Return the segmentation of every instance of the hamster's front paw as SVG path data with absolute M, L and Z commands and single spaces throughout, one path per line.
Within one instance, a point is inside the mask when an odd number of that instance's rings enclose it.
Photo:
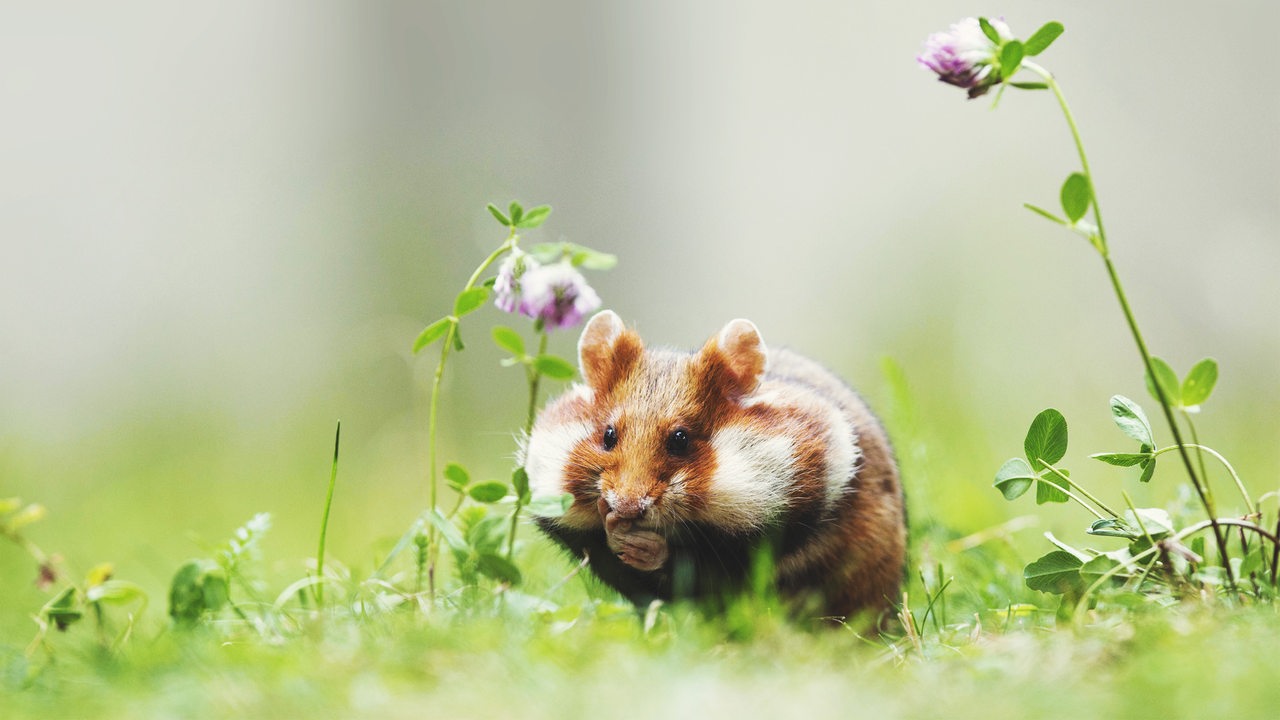
M 633 520 L 621 518 L 617 513 L 612 511 L 602 498 L 599 502 L 599 510 L 604 522 L 608 547 L 624 563 L 639 570 L 647 572 L 659 569 L 666 563 L 669 553 L 666 539 L 658 533 L 637 527 Z
M 639 570 L 647 572 L 657 570 L 665 564 L 669 555 L 666 539 L 661 535 L 651 531 L 632 528 L 624 533 L 616 533 L 608 536 L 608 544 L 622 562 Z

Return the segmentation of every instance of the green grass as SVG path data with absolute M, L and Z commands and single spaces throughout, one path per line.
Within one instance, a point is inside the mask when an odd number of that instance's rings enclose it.
M 189 631 L 173 629 L 163 615 L 164 590 L 151 587 L 152 606 L 117 652 L 103 647 L 123 625 L 123 614 L 109 609 L 104 635 L 87 619 L 50 638 L 51 651 L 24 656 L 23 643 L 6 641 L 0 655 L 6 717 L 659 717 L 733 718 L 747 716 L 848 717 L 1268 717 L 1280 698 L 1271 668 L 1280 660 L 1280 626 L 1270 605 L 1231 609 L 1213 598 L 1173 606 L 1103 607 L 1072 624 L 1055 621 L 1052 598 L 1024 588 L 1014 546 L 997 539 L 964 550 L 944 528 L 919 523 L 914 541 L 916 577 L 907 590 L 920 635 L 861 636 L 848 629 L 808 630 L 781 619 L 768 605 L 744 605 L 719 618 L 706 618 L 687 608 L 666 608 L 643 619 L 585 576 L 569 577 L 571 565 L 540 538 L 525 540 L 520 555 L 527 576 L 524 591 L 500 597 L 492 586 L 460 608 L 456 593 L 425 614 L 412 601 L 361 616 L 351 609 L 377 591 L 332 557 L 329 564 L 341 582 L 331 583 L 323 612 L 308 597 L 291 599 L 278 612 L 269 606 L 281 589 L 302 574 L 274 573 L 257 594 L 232 588 L 249 623 L 226 611 Z M 950 582 L 927 614 L 929 599 L 948 578 Z M 411 585 L 407 569 L 390 580 Z
M 1038 618 L 1020 618 L 1007 627 L 990 613 L 975 640 L 969 633 L 926 636 L 921 651 L 901 642 L 888 646 L 862 640 L 845 631 L 809 633 L 760 616 L 747 636 L 683 613 L 666 614 L 646 632 L 628 610 L 608 602 L 585 606 L 577 617 L 515 610 L 497 618 L 399 612 L 363 622 L 321 615 L 302 620 L 286 640 L 269 642 L 241 628 L 226 635 L 217 628 L 190 634 L 166 632 L 154 626 L 119 656 L 107 655 L 86 637 L 60 642 L 57 662 L 20 690 L 23 662 L 14 650 L 5 658 L 7 717 L 280 717 L 284 716 L 475 717 L 726 717 L 758 716 L 837 717 L 1149 717 L 1268 717 L 1280 698 L 1271 668 L 1280 657 L 1280 633 L 1270 607 L 1232 612 L 1192 604 L 1175 610 L 1106 617 L 1079 630 L 1051 630 Z
M 743 606 L 728 618 L 704 618 L 683 608 L 665 608 L 647 621 L 583 574 L 569 578 L 573 564 L 529 527 L 521 527 L 516 557 L 525 578 L 520 590 L 498 601 L 492 580 L 460 609 L 456 593 L 425 614 L 412 598 L 362 617 L 352 610 L 380 590 L 367 580 L 421 509 L 421 471 L 406 458 L 385 466 L 370 462 L 361 426 L 344 423 L 342 456 L 327 537 L 325 609 L 317 612 L 311 592 L 287 598 L 278 612 L 272 606 L 289 585 L 310 575 L 331 470 L 333 425 L 313 421 L 315 438 L 275 445 L 257 455 L 177 442 L 156 444 L 157 437 L 206 436 L 198 424 L 171 430 L 171 436 L 142 427 L 112 445 L 94 443 L 54 464 L 50 455 L 15 444 L 4 458 L 4 477 L 26 478 L 2 492 L 47 504 L 50 514 L 28 533 L 45 551 L 61 553 L 73 583 L 101 561 L 114 561 L 118 578 L 139 583 L 150 600 L 127 641 L 114 643 L 127 624 L 126 607 L 108 607 L 102 632 L 91 616 L 48 638 L 48 649 L 25 652 L 37 629 L 30 619 L 50 597 L 30 584 L 35 566 L 14 544 L 0 541 L 0 714 L 4 717 L 698 717 L 789 716 L 812 717 L 1272 717 L 1280 695 L 1272 669 L 1280 660 L 1280 623 L 1271 604 L 1235 607 L 1212 595 L 1172 605 L 1108 601 L 1070 623 L 1056 619 L 1057 597 L 1027 589 L 1022 566 L 1050 549 L 1042 530 L 1079 543 L 1090 518 L 1072 507 L 1006 503 L 990 482 L 1001 457 L 1018 447 L 1018 437 L 987 438 L 983 419 L 926 387 L 917 392 L 920 408 L 905 414 L 892 397 L 876 401 L 893 429 L 907 478 L 913 532 L 908 605 L 920 633 L 864 638 L 847 629 L 812 631 L 782 620 L 766 606 Z M 274 523 L 243 564 L 260 589 L 233 577 L 232 596 L 249 622 L 227 609 L 190 631 L 175 630 L 168 616 L 168 583 L 184 559 L 213 556 L 235 529 L 258 511 L 271 511 Z M 1144 504 L 1177 504 L 1171 490 L 1118 482 L 1099 491 L 1115 502 L 1122 487 L 1145 494 Z M 398 558 L 387 580 L 406 591 L 414 588 L 413 552 Z M 1215 436 L 1237 437 L 1247 429 L 1220 418 Z M 180 486 L 174 480 L 203 470 L 214 480 Z M 1257 448 L 1237 464 L 1255 469 L 1267 454 Z M 120 481 L 76 484 L 86 470 Z M 1079 449 L 1070 454 L 1082 472 L 1090 469 Z M 1097 549 L 1113 549 L 1106 538 L 1089 538 Z M 445 588 L 457 586 L 447 566 Z

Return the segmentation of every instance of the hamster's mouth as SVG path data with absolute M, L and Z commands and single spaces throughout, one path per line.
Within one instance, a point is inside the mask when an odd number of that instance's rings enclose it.
M 661 524 L 657 520 L 655 512 L 650 503 L 645 503 L 639 512 L 623 513 L 615 510 L 604 496 L 599 496 L 596 501 L 596 508 L 608 534 L 633 530 L 657 532 Z

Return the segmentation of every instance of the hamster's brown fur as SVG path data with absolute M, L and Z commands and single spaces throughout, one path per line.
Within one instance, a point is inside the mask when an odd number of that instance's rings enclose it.
M 593 317 L 578 342 L 583 380 L 542 410 L 521 454 L 535 497 L 571 493 L 575 502 L 563 516 L 537 518 L 540 528 L 580 558 L 585 553 L 595 574 L 640 606 L 654 599 L 722 599 L 748 586 L 759 550 L 772 553 L 775 588 L 800 613 L 837 618 L 867 615 L 880 620 L 898 596 L 905 561 L 906 531 L 903 495 L 896 463 L 883 429 L 860 398 L 831 372 L 795 352 L 766 349 L 754 324 L 735 319 L 694 354 L 649 348 L 609 310 Z

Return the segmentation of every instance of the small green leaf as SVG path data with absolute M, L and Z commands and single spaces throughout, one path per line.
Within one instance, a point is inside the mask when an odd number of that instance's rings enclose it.
M 505 227 L 511 227 L 513 222 L 498 208 L 493 204 L 489 203 L 487 208 L 497 221 Z
M 1206 540 L 1204 536 L 1198 536 L 1191 539 L 1189 548 L 1192 552 L 1201 557 L 1205 557 L 1205 548 Z
M 523 207 L 518 202 L 514 200 L 510 203 L 508 212 L 512 225 L 520 228 L 520 223 L 524 215 Z
M 1215 386 L 1218 376 L 1218 367 L 1215 360 L 1207 358 L 1194 365 L 1182 383 L 1181 390 L 1183 404 L 1187 406 L 1198 406 L 1207 400 Z
M 412 350 L 415 354 L 424 348 L 445 336 L 451 326 L 456 320 L 452 317 L 444 317 L 428 325 L 420 334 L 413 344 Z
M 477 552 L 481 554 L 488 552 L 493 553 L 499 552 L 502 546 L 506 528 L 509 518 L 505 515 L 494 513 L 472 524 L 469 528 L 466 536 L 468 541 Z
M 1036 500 L 1037 505 L 1051 502 L 1058 503 L 1064 503 L 1070 500 L 1065 491 L 1064 481 L 1053 473 L 1045 472 L 1038 477 Z M 1064 474 L 1067 474 L 1065 470 L 1058 470 Z
M 1101 577 L 1119 566 L 1119 562 L 1106 555 L 1098 555 L 1082 565 L 1079 571 L 1082 578 L 1087 584 L 1091 585 L 1101 579 Z M 1123 582 L 1125 577 L 1122 572 L 1112 576 L 1112 582 Z
M 1060 199 L 1065 214 L 1071 223 L 1075 223 L 1085 216 L 1092 196 L 1088 180 L 1082 173 L 1072 173 L 1066 180 L 1061 188 Z
M 527 504 L 527 510 L 532 516 L 546 518 L 554 518 L 562 516 L 572 507 L 575 498 L 570 492 L 555 496 L 535 497 Z
M 521 504 L 528 505 L 530 498 L 529 477 L 524 467 L 517 467 L 512 474 L 512 486 L 518 499 Z
M 1035 481 L 1037 476 L 1026 460 L 1019 458 L 1012 458 L 1004 463 L 997 472 L 993 485 L 1002 493 L 1006 500 L 1012 501 L 1025 493 Z
M 179 626 L 188 626 L 194 624 L 206 613 L 215 613 L 229 602 L 229 585 L 225 569 L 214 560 L 202 558 L 190 560 L 183 564 L 176 573 L 171 583 L 169 599 L 170 603 L 170 615 Z
M 1065 419 L 1057 409 L 1049 408 L 1037 415 L 1030 426 L 1024 442 L 1026 457 L 1033 467 L 1038 469 L 1038 460 L 1051 465 L 1057 462 L 1065 455 L 1068 444 L 1067 425 Z
M 1161 508 L 1137 508 L 1136 516 L 1133 510 L 1126 510 L 1124 514 L 1126 521 L 1131 527 L 1145 529 L 1146 533 L 1157 539 L 1175 532 L 1172 519 L 1168 512 Z
M 474 311 L 483 305 L 488 298 L 490 291 L 487 287 L 473 287 L 462 292 L 455 298 L 454 314 L 457 318 Z
M 457 463 L 448 463 L 444 469 L 443 473 L 450 488 L 458 492 L 462 492 L 470 483 L 470 479 L 469 474 L 465 468 Z
M 1153 433 L 1150 424 L 1140 406 L 1122 395 L 1116 395 L 1111 398 L 1110 405 L 1114 422 L 1126 435 L 1144 445 L 1154 446 Z
M 500 500 L 507 495 L 508 491 L 507 485 L 503 483 L 495 481 L 488 481 L 473 485 L 467 490 L 470 497 L 478 502 L 487 504 L 491 504 Z
M 59 631 L 65 631 L 69 626 L 83 617 L 79 594 L 74 586 L 68 586 L 56 596 L 43 606 L 39 614 L 53 622 Z
M 102 602 L 113 604 L 126 604 L 140 600 L 145 601 L 147 595 L 140 586 L 130 582 L 119 580 L 109 580 L 102 583 L 88 588 L 86 592 L 86 598 L 89 603 Z
M 1025 43 L 1025 51 L 1027 56 L 1034 56 L 1038 55 L 1048 48 L 1065 30 L 1061 22 L 1051 21 L 1040 27 Z
M 576 369 L 568 361 L 553 355 L 546 354 L 537 356 L 534 360 L 534 368 L 541 374 L 556 380 L 572 380 L 576 375 Z
M 463 553 L 470 553 L 470 548 L 458 528 L 443 515 L 438 508 L 433 508 L 427 515 L 427 519 L 438 531 L 452 550 Z
M 498 534 L 508 521 L 508 517 L 484 505 L 467 507 L 467 516 L 465 537 L 473 547 L 480 549 L 490 543 L 494 534 Z
M 1024 207 L 1057 224 L 1068 226 L 1072 223 L 1042 208 L 1028 203 L 1024 203 Z
M 985 36 L 992 42 L 998 45 L 1003 41 L 996 29 L 991 24 L 987 18 L 983 17 L 979 17 L 978 19 L 980 27 Z
M 523 339 L 518 332 L 511 328 L 499 325 L 492 328 L 491 334 L 496 345 L 516 356 L 523 356 L 525 352 L 525 345 Z
M 462 339 L 460 330 L 456 326 L 456 319 L 455 322 L 455 329 L 453 335 L 453 346 L 456 351 L 463 351 L 465 347 Z
M 1081 588 L 1080 568 L 1084 565 L 1080 559 L 1068 552 L 1058 550 L 1049 553 L 1028 565 L 1024 570 L 1024 580 L 1030 589 L 1057 594 L 1061 594 Z
M 1089 456 L 1092 458 L 1114 466 L 1125 467 L 1129 467 L 1141 464 L 1152 457 L 1150 453 L 1100 453 Z
M 551 211 L 551 207 L 547 205 L 542 205 L 533 208 L 523 215 L 522 219 L 517 222 L 517 227 L 524 229 L 531 229 L 537 227 L 544 223 Z
M 1143 483 L 1147 483 L 1152 479 L 1156 465 L 1156 461 L 1154 457 L 1152 457 L 1140 464 L 1142 472 L 1138 480 Z
M 528 254 L 541 264 L 549 264 L 558 261 L 565 256 L 571 254 L 570 243 L 558 242 L 556 243 L 539 243 L 534 245 L 527 250 Z
M 495 553 L 485 553 L 478 556 L 478 570 L 489 578 L 512 585 L 519 585 L 522 579 L 519 569 L 512 563 L 504 557 Z
M 1013 77 L 1019 71 L 1024 55 L 1024 46 L 1019 40 L 1010 40 L 1001 48 L 1000 55 L 1000 70 L 1002 79 L 1006 80 Z
M 1045 90 L 1049 88 L 1048 84 L 1041 82 L 1010 82 L 1009 85 L 1018 89 L 1029 90 Z
M 1160 398 L 1156 390 L 1156 382 L 1163 393 L 1166 400 L 1173 407 L 1178 407 L 1182 405 L 1181 391 L 1177 376 L 1173 369 L 1162 358 L 1151 356 L 1151 366 L 1155 375 L 1154 380 L 1150 373 L 1144 373 L 1147 388 L 1150 395 L 1159 402 Z
M 1264 548 L 1261 544 L 1251 551 L 1243 560 L 1240 566 L 1237 574 L 1241 577 L 1249 577 L 1254 575 L 1264 568 L 1263 552 Z
M 574 246 L 571 256 L 571 264 L 591 270 L 606 271 L 611 269 L 617 265 L 617 257 L 611 254 L 603 253 L 579 246 Z
M 537 261 L 544 264 L 549 264 L 567 257 L 573 265 L 592 270 L 610 270 L 617 264 L 616 256 L 569 242 L 558 242 L 556 243 L 540 243 L 531 247 L 528 252 Z
M 1119 537 L 1131 540 L 1141 536 L 1141 532 L 1122 519 L 1118 518 L 1107 518 L 1094 521 L 1086 532 L 1091 535 L 1109 537 Z

